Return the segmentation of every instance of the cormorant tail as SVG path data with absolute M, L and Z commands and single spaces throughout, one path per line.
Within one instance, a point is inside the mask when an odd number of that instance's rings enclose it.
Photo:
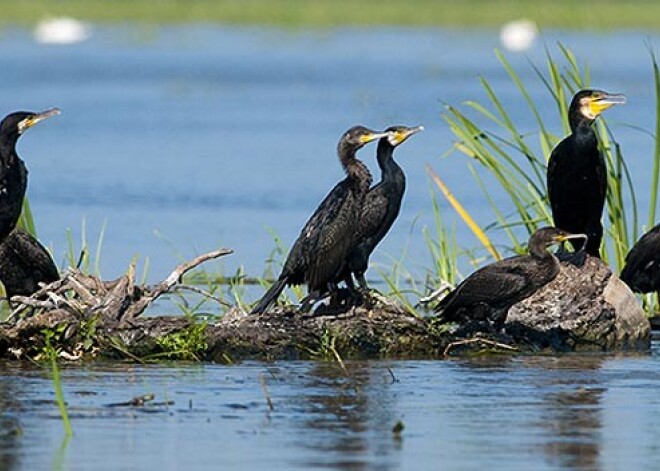
M 285 287 L 288 280 L 288 277 L 285 276 L 275 281 L 264 295 L 256 307 L 252 310 L 250 314 L 257 314 L 264 313 L 277 298 Z

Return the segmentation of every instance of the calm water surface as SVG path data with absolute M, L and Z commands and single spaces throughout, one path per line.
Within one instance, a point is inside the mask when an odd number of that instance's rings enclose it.
M 409 183 L 401 217 L 374 257 L 375 265 L 386 266 L 403 257 L 411 273 L 421 279 L 430 265 L 421 228 L 433 224 L 426 163 L 432 165 L 482 224 L 496 219 L 467 169 L 466 159 L 457 153 L 446 155 L 454 140 L 441 118 L 444 103 L 458 104 L 471 98 L 486 101 L 478 77 L 487 77 L 535 147 L 535 127 L 522 99 L 492 52 L 498 45 L 498 31 L 460 31 L 425 29 L 343 29 L 317 32 L 211 26 L 149 27 L 127 26 L 97 27 L 91 39 L 83 44 L 60 47 L 35 44 L 28 30 L 6 28 L 0 34 L 0 114 L 17 109 L 39 109 L 59 105 L 64 114 L 25 135 L 19 149 L 30 169 L 29 194 L 42 240 L 52 248 L 59 263 L 66 266 L 67 227 L 78 245 L 85 220 L 87 239 L 94 247 L 102 226 L 107 222 L 100 266 L 105 279 L 122 273 L 134 255 L 150 261 L 148 280 L 161 281 L 178 261 L 225 245 L 237 253 L 209 269 L 233 273 L 242 264 L 250 275 L 261 275 L 274 244 L 269 229 L 279 235 L 288 248 L 319 201 L 342 176 L 334 151 L 341 132 L 358 122 L 378 129 L 393 124 L 424 124 L 428 130 L 410 140 L 398 152 Z M 639 32 L 592 34 L 549 32 L 526 54 L 508 54 L 555 132 L 562 133 L 552 103 L 528 61 L 543 67 L 545 45 L 558 54 L 555 41 L 562 41 L 589 65 L 594 86 L 627 93 L 630 103 L 606 113 L 629 161 L 645 211 L 653 140 L 628 124 L 651 130 L 655 111 L 648 44 L 658 43 L 658 37 Z M 462 246 L 478 248 L 478 244 L 459 221 L 455 226 Z M 373 145 L 359 154 L 375 169 Z M 455 221 L 453 210 L 440 201 L 448 223 Z M 505 233 L 492 231 L 495 242 L 506 243 Z
M 63 370 L 64 390 L 75 433 L 68 445 L 62 445 L 63 431 L 47 371 L 4 364 L 0 381 L 0 455 L 2 469 L 275 469 L 380 469 L 624 470 L 657 470 L 660 435 L 660 345 L 655 345 L 653 354 L 637 356 L 504 357 L 431 361 L 348 363 L 349 379 L 336 364 L 320 362 L 246 363 L 237 365 L 135 366 L 113 365 Z M 141 407 L 108 407 L 145 394 L 155 394 L 158 404 Z M 263 378 L 274 407 L 269 411 L 261 384 Z M 392 429 L 400 420 L 405 427 L 400 437 L 394 436 Z

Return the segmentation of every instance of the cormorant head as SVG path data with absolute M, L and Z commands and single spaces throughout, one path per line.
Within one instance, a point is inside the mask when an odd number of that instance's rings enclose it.
M 410 127 L 402 126 L 393 126 L 386 129 L 387 134 L 387 139 L 390 145 L 395 147 L 401 144 L 407 140 L 411 136 L 415 134 L 424 130 L 423 126 Z
M 377 132 L 369 129 L 363 126 L 354 126 L 345 132 L 340 140 L 339 147 L 347 146 L 355 150 L 359 149 L 366 144 L 372 141 L 388 135 L 386 132 Z
M 588 238 L 586 234 L 573 234 L 563 230 L 553 227 L 545 227 L 539 229 L 532 234 L 529 240 L 529 249 L 530 253 L 545 251 L 550 246 L 559 244 L 570 239 L 584 239 L 585 243 Z
M 611 107 L 618 104 L 626 104 L 626 99 L 625 95 L 619 94 L 611 94 L 601 90 L 587 89 L 578 91 L 574 96 L 569 109 L 569 115 L 572 126 L 574 119 L 586 120 L 590 122 L 594 121 L 602 112 Z
M 5 142 L 9 141 L 15 143 L 18 138 L 28 129 L 38 123 L 46 119 L 60 114 L 60 110 L 57 108 L 53 108 L 39 113 L 31 112 L 15 112 L 8 115 L 0 122 L 0 138 Z

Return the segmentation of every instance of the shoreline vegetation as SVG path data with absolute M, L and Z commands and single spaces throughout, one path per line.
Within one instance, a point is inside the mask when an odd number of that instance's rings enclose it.
M 91 2 L 87 0 L 25 0 L 17 1 L 0 0 L 0 25 L 18 24 L 29 25 L 47 17 L 64 16 L 101 23 L 134 22 L 171 24 L 196 23 L 214 23 L 234 25 L 262 25 L 292 27 L 384 26 L 437 27 L 497 27 L 513 19 L 526 18 L 534 20 L 541 29 L 555 28 L 601 30 L 622 29 L 659 29 L 660 3 L 647 0 L 632 0 L 625 2 L 610 0 L 583 1 L 555 0 L 526 1 L 522 0 L 467 0 L 460 2 L 445 0 L 365 0 L 357 3 L 349 0 L 121 0 L 110 2 Z

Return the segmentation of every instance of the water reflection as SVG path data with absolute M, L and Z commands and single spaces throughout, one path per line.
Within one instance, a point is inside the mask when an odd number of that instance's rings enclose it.
M 300 413 L 303 418 L 297 445 L 312 451 L 315 458 L 304 463 L 309 467 L 330 467 L 343 470 L 390 469 L 399 467 L 396 457 L 402 442 L 395 438 L 392 429 L 397 420 L 396 413 L 396 400 L 390 387 L 394 380 L 386 368 L 375 368 L 372 364 L 359 362 L 347 364 L 348 375 L 335 363 L 319 363 L 312 366 L 300 398 Z
M 541 425 L 546 431 L 548 437 L 543 448 L 551 465 L 564 468 L 600 470 L 601 438 L 603 424 L 602 413 L 602 401 L 607 389 L 603 384 L 603 379 L 599 372 L 605 360 L 602 356 L 568 356 L 564 357 L 538 357 L 524 362 L 529 366 L 537 366 L 553 374 L 544 375 L 548 382 L 543 386 L 549 390 L 543 397 Z
M 18 404 L 15 398 L 16 396 L 13 385 L 10 379 L 4 378 L 0 381 L 0 469 L 5 470 L 14 469 L 18 463 L 18 455 L 17 450 L 20 449 L 22 442 L 19 438 L 22 432 L 19 420 L 14 414 L 14 411 L 18 410 Z
M 548 441 L 545 450 L 552 464 L 573 469 L 600 469 L 599 459 L 600 455 L 602 419 L 601 414 L 601 400 L 606 389 L 597 387 L 579 387 L 573 391 L 550 394 L 546 397 L 547 409 L 546 426 L 552 434 L 552 439 Z

